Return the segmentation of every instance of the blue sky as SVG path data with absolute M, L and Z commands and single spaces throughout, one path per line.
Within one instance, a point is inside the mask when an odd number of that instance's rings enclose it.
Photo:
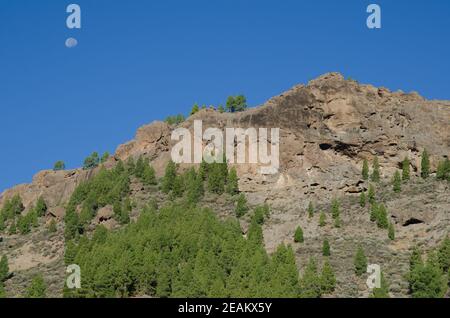
M 166 0 L 162 1 L 50 0 L 0 0 L 0 150 L 0 191 L 16 184 L 30 181 L 37 171 L 52 167 L 55 161 L 64 160 L 69 168 L 80 166 L 84 158 L 93 151 L 114 151 L 117 145 L 131 139 L 139 126 L 175 113 L 187 113 L 195 102 L 216 105 L 225 101 L 228 95 L 244 93 L 250 105 L 255 106 L 298 83 L 304 83 L 325 72 L 338 71 L 361 82 L 407 91 L 415 90 L 429 99 L 450 99 L 449 81 L 450 67 L 450 1 L 376 0 L 316 1 L 286 0 Z M 366 6 L 375 2 L 382 7 L 382 30 L 369 30 L 366 26 Z M 82 30 L 69 30 L 66 26 L 66 6 L 71 3 L 80 4 L 82 11 Z M 70 49 L 64 46 L 67 37 L 75 37 L 80 44 Z

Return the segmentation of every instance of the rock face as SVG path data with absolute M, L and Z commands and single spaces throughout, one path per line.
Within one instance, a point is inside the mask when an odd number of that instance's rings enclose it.
M 257 165 L 238 165 L 237 169 L 241 180 L 241 190 L 251 193 L 264 193 L 259 200 L 266 200 L 272 191 L 294 186 L 299 196 L 316 197 L 325 195 L 330 196 L 346 193 L 358 193 L 365 187 L 359 178 L 362 159 L 372 159 L 375 155 L 379 157 L 382 175 L 388 179 L 406 155 L 411 159 L 412 173 L 419 174 L 420 153 L 426 148 L 431 155 L 432 171 L 436 168 L 438 160 L 450 154 L 450 101 L 426 101 L 416 93 L 391 92 L 387 89 L 345 80 L 339 73 L 328 73 L 304 85 L 299 85 L 284 93 L 271 99 L 262 106 L 240 113 L 229 114 L 210 110 L 202 110 L 179 126 L 192 130 L 194 120 L 203 120 L 203 129 L 214 127 L 222 129 L 227 127 L 242 128 L 254 127 L 280 128 L 280 168 L 278 174 L 269 176 L 259 175 Z M 0 195 L 0 204 L 17 193 L 22 196 L 25 206 L 32 204 L 42 195 L 52 210 L 64 206 L 76 186 L 97 172 L 77 169 L 72 171 L 44 171 L 37 174 L 31 184 L 18 186 Z M 118 147 L 114 160 L 143 155 L 150 159 L 160 177 L 170 156 L 170 151 L 175 142 L 171 140 L 172 127 L 162 122 L 155 122 L 137 129 L 136 139 Z M 113 159 L 107 165 L 114 165 Z

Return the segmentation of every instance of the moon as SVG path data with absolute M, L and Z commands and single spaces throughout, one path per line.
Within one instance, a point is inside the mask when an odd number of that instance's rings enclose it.
M 66 47 L 68 48 L 72 48 L 77 46 L 78 42 L 76 39 L 71 37 L 71 38 L 66 39 L 65 44 Z

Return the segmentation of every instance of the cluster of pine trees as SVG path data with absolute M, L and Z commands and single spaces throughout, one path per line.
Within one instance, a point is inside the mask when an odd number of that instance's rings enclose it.
M 79 265 L 83 274 L 82 290 L 65 292 L 67 297 L 124 297 L 140 294 L 161 297 L 297 297 L 304 291 L 300 284 L 293 248 L 281 245 L 271 257 L 267 255 L 263 245 L 262 229 L 255 216 L 250 227 L 247 238 L 243 237 L 239 223 L 235 220 L 220 221 L 212 211 L 184 203 L 177 203 L 162 208 L 158 211 L 151 207 L 144 210 L 137 221 L 115 232 L 110 232 L 100 226 L 89 240 L 85 235 L 76 242 L 72 241 L 67 245 L 65 260 L 67 264 L 75 263 Z
M 39 226 L 39 218 L 43 217 L 47 210 L 47 206 L 43 198 L 41 196 L 34 207 L 30 207 L 26 213 L 23 213 L 25 208 L 19 195 L 16 195 L 8 200 L 6 200 L 4 205 L 0 212 L 0 232 L 7 230 L 10 235 L 19 233 L 24 235 L 30 233 L 32 228 Z
M 419 248 L 415 247 L 412 252 L 410 258 L 410 271 L 408 277 L 411 296 L 415 298 L 441 298 L 446 294 L 450 280 L 450 239 L 448 235 L 443 241 L 436 251 L 429 252 L 426 260 L 423 260 L 423 255 Z

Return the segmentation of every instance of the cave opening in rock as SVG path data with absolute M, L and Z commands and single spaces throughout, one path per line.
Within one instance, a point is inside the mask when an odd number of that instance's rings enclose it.
M 327 143 L 323 143 L 319 145 L 320 149 L 323 150 L 327 150 L 333 147 L 332 146 L 332 145 Z
M 425 222 L 423 221 L 415 218 L 411 218 L 407 220 L 403 223 L 403 227 L 404 225 L 405 227 L 411 225 L 420 224 Z

